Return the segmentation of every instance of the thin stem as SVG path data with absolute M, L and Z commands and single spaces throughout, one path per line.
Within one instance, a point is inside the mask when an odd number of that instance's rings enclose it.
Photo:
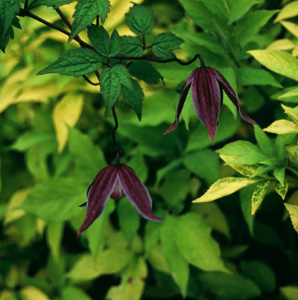
M 81 76 L 90 84 L 94 86 L 97 86 L 101 84 L 99 82 L 97 83 L 92 82 L 86 75 Z
M 97 14 L 96 21 L 96 26 L 99 27 L 99 22 L 100 24 L 99 20 L 99 16 Z
M 114 120 L 115 125 L 113 130 L 112 133 L 113 143 L 116 149 L 117 147 L 119 150 L 119 148 L 116 138 L 116 132 L 118 128 L 118 122 L 117 115 L 115 109 L 115 104 L 112 108 L 112 112 Z
M 56 11 L 67 26 L 68 26 L 70 30 L 72 29 L 72 25 L 71 24 L 67 18 L 59 8 L 56 8 Z
M 28 0 L 26 0 L 24 4 L 24 9 L 26 10 L 28 6 Z

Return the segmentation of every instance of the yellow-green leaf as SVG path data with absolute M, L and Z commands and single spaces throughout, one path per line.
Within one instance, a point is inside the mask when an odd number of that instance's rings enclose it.
M 58 144 L 58 152 L 62 152 L 63 149 L 67 142 L 68 138 L 68 127 L 74 127 L 80 116 L 82 111 L 83 105 L 83 99 L 82 95 L 74 95 L 68 94 L 70 95 L 65 96 L 62 100 L 57 103 L 54 109 L 53 116 L 56 133 Z
M 50 300 L 46 294 L 45 294 L 39 289 L 33 286 L 27 286 L 23 288 L 20 293 L 21 295 L 21 299 L 26 300 L 37 300 L 35 299 L 42 300 Z
M 273 42 L 268 46 L 267 46 L 266 50 L 289 50 L 294 48 L 296 44 L 292 41 L 288 39 L 281 39 Z
M 295 23 L 286 21 L 282 21 L 281 24 L 292 34 L 296 37 L 298 37 L 298 27 Z
M 298 133 L 298 126 L 294 123 L 290 121 L 283 119 L 281 120 L 279 120 L 272 123 L 271 125 L 264 129 L 264 131 L 277 134 L 283 134 L 294 133 Z
M 193 201 L 194 203 L 207 202 L 215 200 L 231 194 L 247 186 L 258 182 L 258 180 L 236 177 L 228 177 L 220 179 L 210 186 L 210 187 L 204 195 L 198 198 Z
M 295 1 L 291 3 L 282 8 L 282 9 L 279 13 L 274 21 L 276 23 L 282 20 L 287 19 L 294 17 L 298 15 L 298 1 Z
M 298 55 L 298 46 L 295 46 L 292 51 L 292 55 L 293 57 L 297 57 Z
M 294 108 L 289 107 L 282 104 L 283 105 L 281 105 L 287 115 L 294 121 L 298 124 L 298 106 Z
M 286 180 L 286 182 L 283 186 L 281 183 L 277 182 L 275 185 L 275 191 L 280 195 L 283 200 L 284 200 L 288 190 L 288 184 Z
M 252 207 L 251 214 L 254 215 L 256 211 L 262 202 L 265 196 L 270 183 L 270 180 L 266 181 L 257 185 L 254 191 L 251 199 L 252 205 Z
M 61 242 L 63 235 L 64 223 L 62 222 L 49 222 L 47 229 L 47 241 L 49 245 L 50 249 L 54 259 L 58 262 L 60 251 Z
M 285 202 L 285 206 L 288 211 L 290 215 L 290 218 L 292 222 L 292 224 L 294 228 L 297 232 L 298 234 L 298 205 L 294 205 L 286 203 Z
M 283 94 L 278 97 L 278 99 L 282 99 L 286 98 L 297 97 L 298 95 L 298 88 L 296 88 Z
M 279 74 L 290 78 L 294 80 L 298 81 L 298 60 L 289 53 L 277 50 L 252 50 L 247 52 L 252 55 L 256 60 L 270 70 Z
M 148 260 L 154 269 L 165 273 L 169 273 L 170 272 L 169 267 L 165 258 L 165 257 L 161 251 L 161 246 L 157 244 L 156 244 L 150 251 L 148 254 Z

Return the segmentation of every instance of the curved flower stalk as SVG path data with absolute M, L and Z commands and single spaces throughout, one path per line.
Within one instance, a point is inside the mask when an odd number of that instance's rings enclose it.
M 223 90 L 237 108 L 242 119 L 249 123 L 257 125 L 257 123 L 245 114 L 240 106 L 240 101 L 235 91 L 221 73 L 212 67 L 205 67 L 202 57 L 199 57 L 201 62 L 201 67 L 194 70 L 187 79 L 182 91 L 176 113 L 175 121 L 173 123 L 164 133 L 165 134 L 169 133 L 177 127 L 179 121 L 179 117 L 183 107 L 189 88 L 191 91 L 191 95 L 195 111 L 197 116 L 206 127 L 211 141 L 213 141 L 217 128 L 219 113 L 223 103 Z
M 109 198 L 116 199 L 126 196 L 136 208 L 138 211 L 144 218 L 155 221 L 163 221 L 163 219 L 156 217 L 153 212 L 151 207 L 152 205 L 152 201 L 147 189 L 139 179 L 133 169 L 122 163 L 120 164 L 117 158 L 116 163 L 117 164 L 106 167 L 99 172 L 87 190 L 87 202 L 79 206 L 82 207 L 87 206 L 87 214 L 84 222 L 80 228 L 77 234 L 78 238 L 82 231 L 86 230 L 94 221 L 97 218 L 102 214 L 107 201 Z

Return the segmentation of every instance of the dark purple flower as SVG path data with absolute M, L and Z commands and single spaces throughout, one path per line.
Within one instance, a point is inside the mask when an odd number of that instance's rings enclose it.
M 212 67 L 205 67 L 203 60 L 200 56 L 201 67 L 194 70 L 188 78 L 183 88 L 180 98 L 176 113 L 175 122 L 163 133 L 165 134 L 169 133 L 177 127 L 179 121 L 179 117 L 183 107 L 189 89 L 191 89 L 191 95 L 195 111 L 197 116 L 206 127 L 211 140 L 212 142 L 216 132 L 220 110 L 223 102 L 223 90 L 237 108 L 242 119 L 252 124 L 258 124 L 245 114 L 240 106 L 240 102 L 236 93 L 222 74 Z
M 115 199 L 127 196 L 128 198 L 138 211 L 144 218 L 156 221 L 163 221 L 163 219 L 159 218 L 154 215 L 151 207 L 152 201 L 147 189 L 139 179 L 133 169 L 122 163 L 122 164 L 116 163 L 118 164 L 106 167 L 99 172 L 87 190 L 87 202 L 81 205 L 80 207 L 87 206 L 87 214 L 84 222 L 78 232 L 78 236 L 92 224 L 94 220 L 102 214 L 106 203 L 109 198 Z

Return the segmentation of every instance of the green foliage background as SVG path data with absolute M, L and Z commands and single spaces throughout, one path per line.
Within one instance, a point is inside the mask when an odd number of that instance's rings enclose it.
M 200 66 L 199 61 L 184 67 L 174 62 L 166 64 L 152 64 L 163 77 L 162 83 L 156 70 L 151 70 L 149 79 L 141 70 L 152 68 L 148 63 L 131 65 L 129 71 L 136 77 L 145 94 L 141 121 L 140 109 L 133 106 L 125 96 L 116 105 L 119 120 L 118 141 L 125 153 L 121 160 L 134 169 L 152 196 L 154 213 L 166 219 L 163 224 L 143 220 L 126 198 L 109 202 L 102 216 L 76 240 L 76 234 L 85 217 L 86 209 L 77 207 L 85 201 L 87 187 L 101 169 L 114 161 L 115 152 L 112 146 L 111 132 L 114 125 L 110 113 L 106 119 L 104 100 L 98 86 L 90 86 L 81 77 L 75 78 L 59 74 L 35 75 L 77 44 L 73 41 L 67 45 L 67 38 L 29 18 L 20 18 L 22 30 L 14 30 L 14 38 L 0 57 L 0 117 L 1 191 L 0 300 L 9 299 L 41 300 L 100 299 L 126 300 L 175 298 L 228 300 L 233 299 L 298 299 L 297 238 L 298 224 L 298 195 L 296 190 L 298 181 L 298 150 L 297 146 L 298 118 L 297 108 L 298 52 L 297 1 L 217 0 L 195 0 L 163 1 L 146 0 L 142 3 L 153 11 L 155 26 L 146 37 L 149 45 L 160 32 L 171 32 L 185 41 L 174 54 L 183 61 L 199 53 L 204 57 L 206 65 L 218 69 L 238 92 L 243 109 L 266 130 L 241 122 L 234 107 L 226 96 L 214 142 L 210 142 L 206 129 L 195 117 L 190 96 L 186 100 L 179 127 L 171 134 L 161 135 L 173 120 L 181 88 L 191 71 Z M 114 0 L 104 28 L 111 34 L 115 28 L 123 35 L 133 35 L 123 21 L 131 2 Z M 57 14 L 50 8 L 41 5 L 33 12 L 52 22 L 62 25 Z M 69 18 L 73 15 L 74 4 L 61 7 Z M 81 38 L 87 38 L 87 32 L 82 31 Z M 77 20 L 75 32 L 81 31 Z M 165 53 L 156 48 L 154 53 Z

